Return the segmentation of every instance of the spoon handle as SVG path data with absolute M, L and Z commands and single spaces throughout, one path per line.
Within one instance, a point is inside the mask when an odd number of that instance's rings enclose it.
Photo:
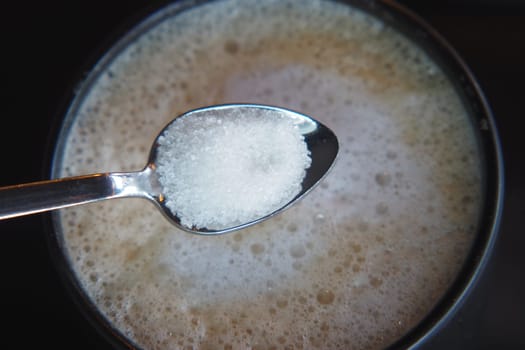
M 139 197 L 147 197 L 140 187 L 136 185 L 143 172 L 133 173 L 102 173 L 29 183 L 4 187 L 0 187 L 0 220 L 42 212 L 109 199 L 134 196 Z

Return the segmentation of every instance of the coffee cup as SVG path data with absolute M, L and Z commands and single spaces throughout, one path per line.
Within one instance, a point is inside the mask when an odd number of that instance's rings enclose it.
M 276 1 L 222 1 L 190 6 L 187 1 L 169 5 L 143 20 L 106 53 L 81 86 L 67 114 L 57 143 L 53 176 L 66 176 L 90 172 L 139 170 L 153 137 L 170 118 L 188 109 L 216 103 L 247 102 L 273 104 L 310 114 L 335 130 L 341 142 L 341 156 L 329 177 L 301 203 L 265 224 L 234 234 L 218 237 L 192 237 L 171 227 L 156 211 L 139 200 L 105 203 L 62 211 L 54 216 L 54 232 L 49 239 L 60 249 L 59 263 L 90 316 L 117 344 L 145 348 L 231 348 L 262 347 L 379 348 L 411 344 L 440 325 L 468 293 L 483 266 L 495 238 L 501 192 L 501 162 L 495 130 L 487 103 L 465 65 L 443 39 L 409 12 L 386 4 Z

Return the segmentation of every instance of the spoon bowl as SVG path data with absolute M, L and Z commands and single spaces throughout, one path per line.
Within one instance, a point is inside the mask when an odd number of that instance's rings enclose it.
M 247 104 L 227 104 L 200 108 L 184 113 L 173 120 L 160 132 L 152 146 L 147 164 L 143 170 L 137 172 L 117 173 L 101 173 L 57 179 L 10 186 L 0 188 L 0 220 L 110 199 L 132 197 L 138 197 L 147 199 L 154 203 L 171 223 L 183 230 L 194 234 L 215 235 L 235 231 L 255 224 L 274 216 L 288 208 L 312 190 L 329 171 L 335 161 L 338 151 L 338 142 L 334 133 L 320 122 L 308 116 L 288 109 L 265 105 Z M 200 114 L 216 111 L 228 112 L 247 110 L 262 109 L 280 113 L 283 117 L 290 118 L 303 136 L 307 147 L 310 152 L 311 163 L 302 182 L 300 192 L 287 203 L 268 214 L 250 221 L 233 226 L 219 229 L 190 227 L 181 224 L 181 220 L 166 204 L 166 197 L 158 177 L 157 167 L 159 139 L 172 123 L 176 123 L 181 118 L 196 117 Z

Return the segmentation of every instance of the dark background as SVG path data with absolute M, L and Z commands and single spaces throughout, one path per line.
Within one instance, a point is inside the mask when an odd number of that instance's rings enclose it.
M 522 220 L 525 216 L 525 202 L 523 153 L 525 144 L 523 107 L 525 100 L 525 1 L 473 1 L 399 0 L 424 18 L 453 45 L 473 71 L 492 106 L 502 141 L 506 172 L 506 197 L 499 239 L 491 262 L 478 287 L 449 327 L 439 334 L 425 349 L 512 349 L 525 348 L 525 258 L 523 254 L 525 243 Z M 115 34 L 165 1 L 92 1 L 11 1 L 0 5 L 0 62 L 2 91 L 0 101 L 0 153 L 1 157 L 0 186 L 44 179 L 46 175 L 43 170 L 49 159 L 48 144 L 75 86 L 104 47 L 116 38 Z M 90 327 L 68 296 L 50 259 L 43 231 L 43 216 L 36 216 L 0 221 L 0 320 L 3 325 L 0 332 L 0 348 L 110 349 L 109 345 Z

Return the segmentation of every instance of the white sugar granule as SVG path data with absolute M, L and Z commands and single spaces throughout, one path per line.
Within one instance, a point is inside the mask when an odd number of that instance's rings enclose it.
M 246 223 L 269 214 L 290 202 L 300 191 L 302 187 L 301 183 L 311 162 L 308 149 L 303 136 L 293 122 L 277 111 L 258 109 L 243 109 L 239 111 L 208 111 L 179 118 L 166 129 L 158 141 L 159 145 L 157 161 L 157 169 L 167 207 L 180 218 L 182 226 L 190 227 L 216 229 L 231 227 Z

